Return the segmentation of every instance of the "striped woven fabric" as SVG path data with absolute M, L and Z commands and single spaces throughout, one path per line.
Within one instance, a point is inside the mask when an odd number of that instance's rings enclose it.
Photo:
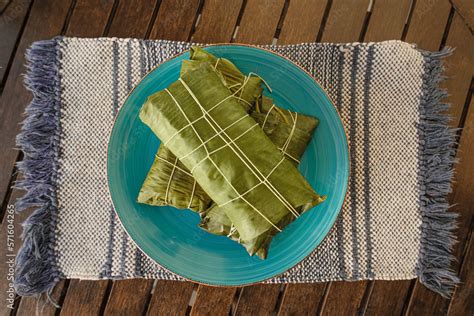
M 336 225 L 318 248 L 297 266 L 267 282 L 271 283 L 377 279 L 389 280 L 418 278 L 428 287 L 447 296 L 458 279 L 450 270 L 455 214 L 449 213 L 446 196 L 450 191 L 453 159 L 454 131 L 447 127 L 449 119 L 443 113 L 449 106 L 441 102 L 446 93 L 437 87 L 442 77 L 442 57 L 449 54 L 449 50 L 435 53 L 420 51 L 412 45 L 397 40 L 379 43 L 327 44 L 318 43 L 267 47 L 298 63 L 317 79 L 327 91 L 339 110 L 348 134 L 350 145 L 351 170 L 348 195 Z M 15 185 L 28 191 L 17 205 L 19 210 L 33 206 L 37 209 L 25 224 L 25 241 L 17 259 L 16 288 L 19 295 L 29 295 L 49 291 L 60 278 L 96 279 L 137 277 L 180 280 L 181 278 L 165 270 L 141 253 L 122 228 L 114 211 L 107 187 L 106 168 L 107 140 L 117 111 L 131 89 L 149 71 L 158 64 L 189 48 L 190 43 L 107 38 L 92 39 L 57 38 L 34 43 L 27 53 L 29 63 L 26 84 L 34 96 L 17 142 L 26 157 L 19 167 L 25 176 Z

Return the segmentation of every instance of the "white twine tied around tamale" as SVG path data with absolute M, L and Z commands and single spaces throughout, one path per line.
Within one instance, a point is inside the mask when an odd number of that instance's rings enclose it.
M 272 90 L 269 84 L 259 75 L 253 72 L 251 72 L 246 76 L 244 78 L 244 82 L 242 83 L 239 82 L 233 85 L 227 87 L 231 89 L 237 86 L 241 85 L 240 91 L 241 89 L 240 96 L 235 98 L 239 100 L 246 103 L 250 106 L 252 106 L 252 104 L 246 100 L 242 99 L 243 89 L 246 84 L 250 79 L 253 76 L 257 77 L 263 82 L 270 92 L 272 94 Z M 216 62 L 213 67 L 214 71 L 218 70 L 217 69 L 217 65 L 220 63 L 221 57 L 217 58 Z M 224 76 L 222 76 L 222 78 L 225 82 L 226 86 L 227 86 L 227 82 Z
M 224 148 L 228 147 L 228 145 L 233 144 L 238 140 L 247 134 L 249 131 L 258 126 L 258 123 L 255 123 L 255 124 L 251 126 L 245 131 L 241 134 L 233 139 L 230 140 L 230 142 L 225 142 L 225 144 L 217 148 L 212 151 L 207 153 L 205 157 L 198 162 L 191 170 L 192 173 L 202 162 L 203 162 L 210 157 L 210 155 L 214 154 L 220 150 L 221 150 Z
M 287 139 L 284 144 L 280 149 L 284 155 L 285 155 L 297 162 L 299 165 L 300 161 L 299 160 L 293 157 L 288 153 L 287 152 L 289 145 L 290 144 L 295 131 L 298 117 L 298 113 L 294 112 L 295 116 L 293 118 L 293 115 L 291 111 L 288 111 L 293 121 L 293 124 Z
M 208 110 L 207 109 L 207 113 L 209 113 L 227 100 L 231 98 L 239 98 L 234 96 L 240 92 L 241 90 L 242 92 L 244 87 L 247 82 L 248 82 L 248 78 L 250 78 L 250 74 L 249 74 L 244 81 L 240 88 L 233 93 L 222 100 Z M 192 121 L 188 121 L 188 124 L 187 124 L 177 131 L 166 140 L 163 144 L 166 146 L 173 138 L 179 134 L 185 129 L 189 127 L 198 121 L 204 118 L 204 115 Z M 169 91 L 166 88 L 165 90 L 171 95 Z M 242 99 L 244 101 L 248 103 L 248 102 Z M 175 98 L 172 95 L 173 99 Z M 175 99 L 175 103 L 177 103 L 176 101 Z
M 173 176 L 177 166 L 178 160 L 178 158 L 176 158 L 174 163 L 173 166 L 169 180 L 167 185 L 165 197 L 165 203 L 168 203 L 168 199 L 170 187 Z
M 264 177 L 264 180 L 258 183 L 244 192 L 240 194 L 236 197 L 231 199 L 224 203 L 219 205 L 219 207 L 222 207 L 228 204 L 237 200 L 243 196 L 244 196 L 252 191 L 257 187 L 267 181 L 268 179 L 278 167 L 285 159 L 286 158 L 282 158 L 272 169 L 267 176 Z
M 204 142 L 203 141 L 201 137 L 194 127 L 190 120 L 179 104 L 175 98 L 168 89 L 164 89 L 170 96 L 173 100 L 176 105 L 187 121 L 189 126 L 191 127 L 198 138 L 201 142 L 202 143 Z M 263 214 L 254 206 L 244 198 L 241 199 L 246 203 L 263 218 L 268 222 L 276 229 L 281 232 L 281 229 L 274 224 Z M 212 159 L 210 156 L 209 159 L 216 169 L 230 186 L 238 195 L 238 191 L 236 189 L 225 176 Z M 207 148 L 205 145 L 204 148 L 207 154 L 209 153 Z
M 215 71 L 217 68 L 217 66 L 221 58 L 218 58 L 216 62 L 213 67 Z
M 294 157 L 290 154 L 286 152 L 293 136 L 295 131 L 297 122 L 298 114 L 299 113 L 295 112 L 295 117 L 293 117 L 293 112 L 289 110 L 287 110 L 287 111 L 292 119 L 293 123 L 293 124 L 288 137 L 284 144 L 279 150 L 286 156 L 290 158 L 299 164 L 301 162 L 296 158 Z M 277 109 L 276 108 L 275 104 L 272 104 L 264 119 L 264 121 L 262 125 L 263 130 L 267 122 L 269 116 L 273 109 Z
M 227 143 L 227 145 L 244 164 L 261 182 L 265 184 L 270 191 L 298 218 L 299 214 L 293 207 L 284 197 L 273 185 L 272 183 L 265 180 L 265 176 L 261 172 L 246 155 L 236 143 L 230 138 L 224 130 L 223 133 L 222 134 L 232 141 L 230 143 L 221 136 L 220 136 L 223 141 Z M 182 83 L 185 88 L 200 108 L 203 113 L 204 118 L 215 132 L 215 133 L 219 133 L 215 126 L 212 125 L 209 119 L 222 131 L 222 127 L 215 121 L 213 117 L 209 115 L 208 111 L 202 106 L 197 98 L 187 84 L 181 78 L 177 79 Z M 252 169 L 242 157 L 243 156 L 250 164 L 255 170 Z M 231 145 L 233 143 L 235 145 L 235 150 Z M 236 149 L 239 150 L 240 154 L 236 152 Z M 257 172 L 256 174 L 255 169 Z
M 255 176 L 277 197 L 284 206 L 288 208 L 295 217 L 299 217 L 299 214 L 293 207 L 284 197 L 273 185 L 271 182 L 268 182 L 258 169 L 239 147 L 234 143 L 235 147 L 229 146 L 232 144 L 227 141 L 220 135 L 221 139 L 225 142 L 227 142 L 227 145 Z M 203 108 L 199 101 L 184 81 L 180 78 L 179 80 L 187 90 L 201 109 L 203 113 L 203 117 L 209 124 L 213 128 L 216 133 L 218 133 L 218 131 L 209 120 L 212 120 L 215 125 L 222 131 L 222 128 L 210 115 L 208 120 L 207 116 L 210 110 L 207 110 Z M 237 194 L 240 194 L 233 186 L 229 180 L 225 176 L 212 159 L 210 156 L 209 159 L 216 168 L 221 175 Z M 240 198 L 248 204 L 258 213 L 277 229 L 280 230 L 279 228 L 270 221 L 257 209 L 242 196 Z M 178 107 L 179 107 L 181 112 L 185 115 L 179 104 L 169 91 L 168 91 Z M 241 154 L 245 157 L 255 170 L 252 169 L 248 164 L 242 157 Z M 192 127 L 195 132 L 202 142 L 202 140 L 195 130 L 193 126 Z M 225 132 L 221 133 L 230 139 L 231 139 Z M 236 150 L 236 149 L 240 151 L 240 155 Z M 207 153 L 207 147 L 204 147 Z M 214 105 L 211 109 L 216 107 Z M 190 122 L 189 118 L 186 119 Z M 256 170 L 258 174 L 254 171 Z M 223 102 L 221 101 L 219 104 Z
M 191 177 L 192 177 L 192 174 L 186 170 L 182 168 L 177 165 L 175 165 L 171 162 L 163 158 L 158 155 L 156 155 L 155 158 L 166 163 L 167 164 L 172 165 L 170 166 L 175 166 L 176 169 L 182 172 Z
M 187 209 L 191 208 L 192 203 L 194 196 L 196 187 L 196 183 L 197 184 L 195 179 L 194 178 L 193 186 L 191 194 L 187 208 L 189 208 Z
M 227 237 L 231 237 L 237 230 L 237 229 L 232 222 L 231 227 L 227 236 Z
M 193 185 L 191 194 L 187 208 L 191 208 L 193 199 L 194 197 L 196 186 L 196 181 L 191 173 L 177 165 L 178 158 L 176 158 L 175 163 L 173 163 L 163 158 L 156 154 L 155 158 L 167 164 L 171 165 L 173 167 L 167 186 L 164 203 L 168 204 L 168 196 L 175 169 L 180 171 L 185 174 L 189 177 L 193 178 Z
M 192 150 L 191 151 L 180 158 L 182 160 L 186 158 L 202 147 L 204 146 L 210 141 L 219 136 L 220 136 L 220 134 L 226 130 L 230 129 L 230 128 L 238 123 L 250 115 L 247 114 L 238 119 L 218 133 L 217 133 L 209 138 L 205 141 Z M 191 172 L 193 171 L 192 169 Z
M 175 169 L 177 169 L 189 176 L 192 177 L 192 174 L 181 168 L 177 164 L 177 160 L 173 163 L 167 160 L 162 158 L 157 155 L 156 157 L 160 160 L 168 164 L 173 166 L 173 168 L 167 185 L 165 197 L 165 203 L 168 203 L 169 192 L 173 176 Z M 251 73 L 245 77 L 244 83 L 238 83 L 232 86 L 233 88 L 237 85 L 241 86 L 238 90 L 233 93 L 234 98 L 239 100 L 245 102 L 251 106 L 249 102 L 241 98 L 245 85 L 247 84 L 252 74 L 258 76 L 258 75 Z M 207 140 L 192 151 L 180 159 L 183 159 L 190 155 L 195 151 L 202 147 L 209 141 L 220 135 L 218 134 L 214 135 L 214 136 Z M 188 205 L 190 209 L 192 202 L 195 192 L 196 186 L 196 180 L 194 180 L 191 194 Z M 238 120 L 226 128 L 227 129 L 238 123 L 242 119 L 246 117 L 242 117 L 242 118 Z M 218 58 L 214 66 L 213 66 L 215 71 L 221 58 Z M 259 77 L 267 86 L 271 90 L 267 83 L 259 75 Z M 187 127 L 185 127 L 176 133 L 176 136 L 182 130 Z M 235 95 L 240 92 L 240 96 L 238 97 Z M 163 145 L 166 145 L 171 139 L 170 139 Z M 196 121 L 191 122 L 195 123 Z M 215 105 L 218 106 L 219 104 Z

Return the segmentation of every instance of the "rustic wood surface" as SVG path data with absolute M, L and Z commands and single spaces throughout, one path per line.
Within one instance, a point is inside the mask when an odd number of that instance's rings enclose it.
M 254 44 L 287 44 L 318 41 L 333 42 L 375 41 L 400 39 L 415 43 L 422 49 L 438 50 L 446 46 L 456 47 L 456 51 L 446 61 L 447 79 L 444 84 L 450 94 L 452 125 L 460 128 L 455 181 L 450 199 L 454 210 L 460 214 L 457 246 L 454 251 L 457 261 L 452 267 L 459 272 L 463 282 L 456 290 L 451 299 L 446 299 L 428 290 L 415 280 L 389 281 L 337 282 L 294 285 L 254 285 L 242 288 L 213 288 L 186 282 L 146 280 L 98 281 L 63 280 L 55 288 L 50 297 L 60 305 L 49 304 L 46 298 L 15 298 L 14 311 L 5 305 L 8 285 L 3 279 L 0 283 L 0 315 L 145 315 L 275 315 L 292 315 L 309 314 L 342 315 L 366 314 L 371 315 L 474 315 L 473 238 L 472 234 L 474 203 L 474 165 L 471 152 L 474 148 L 474 100 L 472 96 L 474 88 L 474 0 L 193 0 L 0 0 L 0 143 L 3 149 L 0 153 L 1 246 L 0 253 L 2 260 L 9 253 L 5 246 L 7 222 L 6 211 L 22 193 L 10 187 L 17 176 L 14 165 L 22 156 L 15 148 L 15 137 L 18 132 L 24 109 L 31 97 L 22 84 L 25 63 L 24 52 L 33 41 L 50 38 L 59 35 L 86 37 L 112 36 L 204 42 L 236 42 Z M 20 246 L 21 222 L 29 215 L 27 211 L 15 217 L 15 251 Z M 8 268 L 2 264 L 0 270 L 3 277 Z

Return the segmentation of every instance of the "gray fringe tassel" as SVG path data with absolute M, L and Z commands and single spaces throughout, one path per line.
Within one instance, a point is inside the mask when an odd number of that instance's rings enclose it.
M 33 212 L 23 224 L 23 244 L 16 259 L 15 284 L 15 289 L 18 295 L 27 296 L 50 292 L 59 280 L 60 275 L 57 268 L 54 250 L 55 232 L 57 217 L 57 209 L 56 186 L 59 143 L 60 88 L 59 65 L 59 39 L 53 39 L 33 43 L 26 53 L 28 68 L 25 80 L 25 87 L 33 93 L 33 99 L 26 109 L 26 118 L 23 123 L 21 132 L 17 137 L 17 146 L 23 151 L 24 159 L 16 165 L 24 177 L 15 183 L 15 187 L 27 191 L 16 203 L 16 210 L 20 212 L 29 208 L 34 208 Z
M 422 223 L 421 232 L 421 245 L 417 273 L 422 284 L 445 297 L 449 297 L 459 280 L 456 274 L 451 268 L 451 264 L 455 259 L 451 252 L 456 241 L 455 231 L 457 227 L 456 220 L 458 214 L 448 211 L 449 207 L 447 196 L 451 191 L 451 182 L 453 175 L 453 168 L 455 161 L 456 128 L 448 127 L 451 119 L 446 113 L 450 105 L 441 101 L 448 95 L 446 91 L 439 88 L 439 83 L 446 78 L 442 75 L 444 69 L 442 59 L 452 53 L 453 49 L 446 48 L 436 53 L 421 51 L 425 59 L 425 72 L 423 80 L 423 93 L 421 97 L 420 120 L 419 132 L 420 136 L 420 178 Z

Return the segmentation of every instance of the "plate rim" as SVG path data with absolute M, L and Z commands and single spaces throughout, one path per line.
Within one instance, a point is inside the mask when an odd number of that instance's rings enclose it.
M 241 287 L 259 284 L 281 275 L 289 270 L 298 266 L 325 241 L 331 231 L 334 227 L 347 200 L 349 189 L 349 180 L 351 172 L 350 155 L 350 145 L 347 130 L 343 123 L 341 115 L 333 100 L 325 89 L 316 78 L 300 65 L 279 53 L 271 50 L 263 46 L 234 42 L 236 43 L 215 43 L 209 44 L 191 43 L 190 47 L 158 64 L 148 71 L 133 87 L 128 93 L 117 112 L 114 118 L 112 127 L 109 132 L 106 155 L 107 157 L 106 172 L 108 192 L 111 199 L 114 212 L 119 220 L 121 226 L 130 239 L 143 254 L 168 272 L 173 274 L 187 281 L 203 285 L 214 287 Z M 109 173 L 109 152 L 112 135 L 117 125 L 117 120 L 126 103 L 135 90 L 147 77 L 161 66 L 189 52 L 192 46 L 198 46 L 202 48 L 221 46 L 237 46 L 256 49 L 275 55 L 298 68 L 306 74 L 321 90 L 330 102 L 334 109 L 341 123 L 347 149 L 347 176 L 344 183 L 345 187 L 344 197 L 330 228 L 326 234 L 319 243 L 315 245 L 309 253 L 301 259 L 281 272 L 258 281 L 235 284 L 229 283 L 230 284 L 210 283 L 197 280 L 184 276 L 179 273 L 174 271 L 150 256 L 147 252 L 145 252 L 130 234 L 126 228 L 119 213 L 116 209 L 115 201 L 112 196 Z M 295 45 L 287 45 L 290 46 L 297 46 Z

